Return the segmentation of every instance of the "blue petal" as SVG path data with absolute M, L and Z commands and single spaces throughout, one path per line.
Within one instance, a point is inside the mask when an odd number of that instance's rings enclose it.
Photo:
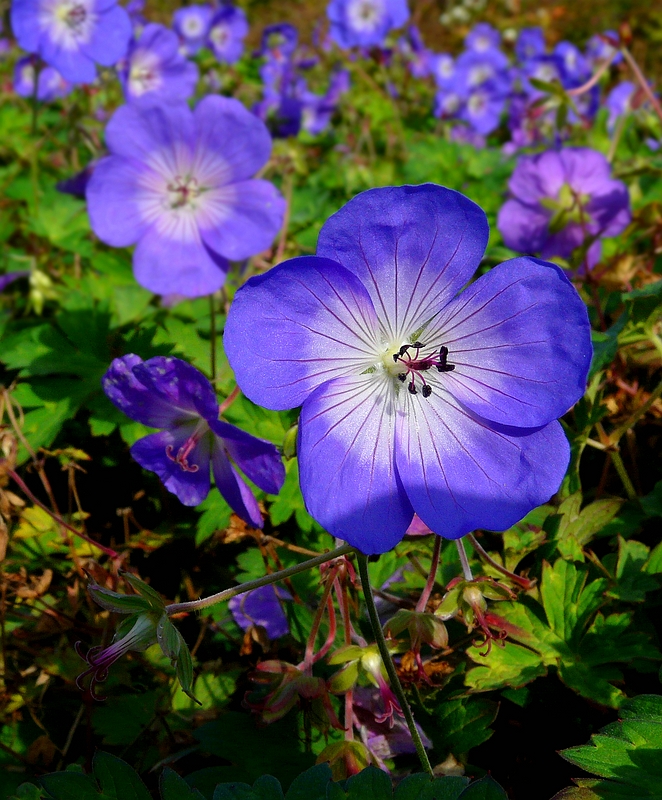
M 449 304 L 420 337 L 429 345 L 449 347 L 448 360 L 456 369 L 439 377 L 439 381 L 456 399 L 484 418 L 507 425 L 529 428 L 543 425 L 561 416 L 583 395 L 592 355 L 590 328 L 586 307 L 572 285 L 559 268 L 552 264 L 530 258 L 517 258 L 499 265 L 471 285 Z
M 258 528 L 263 528 L 263 519 L 256 500 L 250 489 L 241 478 L 231 464 L 224 449 L 215 443 L 212 453 L 212 466 L 216 487 L 235 513 L 251 526 Z
M 379 350 L 379 329 L 373 305 L 365 289 L 356 277 L 335 262 L 315 257 L 301 257 L 283 263 L 262 276 L 251 278 L 237 293 L 229 312 L 224 334 L 225 350 L 241 389 L 253 402 L 271 409 L 281 410 L 300 406 L 312 390 L 333 378 L 349 374 L 358 374 L 371 367 Z
M 136 364 L 133 368 L 134 375 L 150 390 L 157 396 L 177 410 L 180 419 L 198 418 L 202 417 L 206 420 L 215 420 L 218 416 L 218 402 L 210 381 L 196 368 L 179 358 L 156 356 L 145 362 Z
M 270 442 L 257 438 L 226 422 L 219 420 L 209 420 L 209 424 L 214 433 L 221 437 L 223 445 L 233 460 L 246 476 L 262 490 L 271 494 L 278 494 L 285 480 L 285 469 L 278 449 Z
M 415 511 L 430 529 L 446 538 L 458 538 L 478 528 L 505 530 L 552 496 L 558 490 L 568 465 L 570 448 L 560 425 L 556 420 L 541 428 L 509 428 L 485 421 L 462 408 L 447 392 L 434 392 L 429 398 L 402 393 L 402 413 L 398 415 L 398 428 L 396 434 L 396 464 L 405 489 Z
M 391 402 L 392 386 L 390 380 L 379 373 L 336 379 L 318 388 L 303 405 L 299 425 L 299 463 L 301 488 L 308 512 L 334 536 L 343 539 L 367 554 L 387 552 L 401 540 L 411 522 L 414 511 L 404 491 L 396 470 L 394 458 L 394 442 L 395 410 Z
M 195 429 L 195 424 L 191 423 L 174 429 L 148 435 L 135 443 L 131 448 L 131 455 L 142 467 L 156 473 L 167 489 L 178 497 L 185 506 L 197 506 L 207 497 L 210 487 L 210 435 L 202 436 L 187 458 L 188 464 L 198 469 L 185 470 L 174 460 L 180 448 L 184 446 Z
M 436 185 L 428 184 L 420 186 L 392 187 L 368 190 L 355 197 L 327 221 L 320 232 L 316 255 L 334 260 L 355 274 L 367 289 L 383 327 L 391 339 L 404 342 L 447 303 L 469 280 L 480 262 L 486 246 L 489 232 L 485 214 L 476 204 L 459 193 Z

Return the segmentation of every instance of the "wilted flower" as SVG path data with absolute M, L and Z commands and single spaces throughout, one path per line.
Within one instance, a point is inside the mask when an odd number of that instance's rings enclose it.
M 288 592 L 271 584 L 253 590 L 231 598 L 228 604 L 230 610 L 235 621 L 244 631 L 254 626 L 260 626 L 264 628 L 269 639 L 276 639 L 289 633 L 289 625 L 281 601 L 292 599 Z
M 13 0 L 11 8 L 11 19 L 13 31 L 20 47 L 31 53 L 37 53 L 49 65 L 58 70 L 65 79 L 73 83 L 90 83 L 96 79 L 96 63 L 105 66 L 112 66 L 125 55 L 131 34 L 131 23 L 127 12 L 113 0 Z
M 538 253 L 544 258 L 556 256 L 567 258 L 579 247 L 588 247 L 584 262 L 590 268 L 600 259 L 601 238 L 620 234 L 629 223 L 631 218 L 628 190 L 623 182 L 612 179 L 610 165 L 604 155 L 588 148 L 565 148 L 557 151 L 548 151 L 537 155 L 521 157 L 509 181 L 509 188 L 512 196 L 500 210 L 497 224 L 507 246 L 519 252 Z
M 142 30 L 137 40 L 133 40 L 119 73 L 127 101 L 146 103 L 178 103 L 186 100 L 193 94 L 198 77 L 198 70 L 196 65 L 186 59 L 179 51 L 179 42 L 175 33 L 161 24 L 148 24 Z
M 402 539 L 415 513 L 437 534 L 456 539 L 477 528 L 504 530 L 557 491 L 568 463 L 570 449 L 557 418 L 582 396 L 592 353 L 586 307 L 558 266 L 528 258 L 514 259 L 491 270 L 459 294 L 480 262 L 489 234 L 483 211 L 461 194 L 431 184 L 369 190 L 357 196 L 325 223 L 319 236 L 317 255 L 290 260 L 247 282 L 237 293 L 229 313 L 224 336 L 225 349 L 242 391 L 256 403 L 275 410 L 301 406 L 298 446 L 301 487 L 308 510 L 328 531 L 368 553 L 385 552 Z
M 200 371 L 178 358 L 157 356 L 144 362 L 138 356 L 131 354 L 114 360 L 102 381 L 104 390 L 111 401 L 130 418 L 149 426 L 164 429 L 138 440 L 131 448 L 131 454 L 141 466 L 156 473 L 169 491 L 175 494 L 184 505 L 195 506 L 204 500 L 210 490 L 210 465 L 218 489 L 234 511 L 251 526 L 262 527 L 262 517 L 254 496 L 237 471 L 232 461 L 260 488 L 269 493 L 279 493 L 285 474 L 280 455 L 273 444 L 250 435 L 230 424 L 218 419 L 219 409 L 217 398 L 210 383 Z
M 281 226 L 286 202 L 270 182 L 251 178 L 268 161 L 272 142 L 265 125 L 235 99 L 207 95 L 193 111 L 183 104 L 145 108 L 125 106 L 117 110 L 106 128 L 106 141 L 111 154 L 97 163 L 86 192 L 92 228 L 104 242 L 119 248 L 137 243 L 133 258 L 136 280 L 147 289 L 160 294 L 179 293 L 189 298 L 212 293 L 223 284 L 230 260 L 242 260 L 268 247 Z
M 406 0 L 332 0 L 327 7 L 327 14 L 331 24 L 330 36 L 340 47 L 347 48 L 356 46 L 371 47 L 381 45 L 389 31 L 404 26 L 409 16 L 409 12 Z

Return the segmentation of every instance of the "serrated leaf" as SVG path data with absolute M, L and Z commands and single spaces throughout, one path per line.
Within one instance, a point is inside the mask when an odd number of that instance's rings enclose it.
M 104 800 L 132 800 L 151 800 L 149 793 L 135 770 L 122 760 L 108 753 L 97 751 L 93 759 L 93 773 L 99 784 Z
M 458 800 L 469 783 L 469 778 L 461 776 L 445 776 L 431 781 L 427 774 L 418 773 L 407 777 L 398 784 L 393 795 L 393 800 Z
M 161 774 L 159 781 L 161 800 L 205 800 L 203 795 L 196 789 L 190 787 L 182 777 L 177 774 L 174 770 L 166 767 Z
M 437 734 L 431 733 L 435 748 L 442 756 L 451 753 L 456 756 L 467 753 L 473 748 L 488 740 L 493 732 L 489 727 L 496 717 L 499 704 L 487 699 L 470 696 L 471 697 L 449 698 L 445 699 L 434 711 L 434 718 L 440 732 Z

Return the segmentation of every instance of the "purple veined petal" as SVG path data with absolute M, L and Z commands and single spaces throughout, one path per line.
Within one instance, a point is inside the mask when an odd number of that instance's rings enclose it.
M 270 246 L 282 225 L 286 207 L 286 202 L 276 187 L 270 182 L 263 180 L 248 180 L 211 190 L 204 195 L 204 203 L 197 217 L 202 239 L 209 248 L 230 260 L 237 261 L 250 257 Z
M 216 487 L 233 511 L 248 524 L 257 528 L 262 528 L 264 523 L 258 504 L 252 492 L 231 464 L 223 447 L 214 446 L 212 452 L 212 466 Z
M 210 434 L 203 435 L 187 456 L 189 468 L 185 469 L 174 460 L 181 448 L 185 447 L 189 438 L 195 431 L 197 423 L 193 422 L 171 430 L 166 430 L 151 434 L 137 441 L 130 449 L 132 457 L 144 468 L 156 473 L 166 488 L 177 497 L 185 506 L 197 506 L 207 497 L 210 487 Z
M 404 341 L 433 316 L 468 282 L 482 258 L 489 234 L 485 214 L 476 204 L 459 193 L 436 185 L 420 185 L 368 190 L 355 197 L 327 221 L 320 232 L 317 255 L 337 261 L 361 280 L 371 297 L 380 321 L 392 340 Z
M 156 356 L 144 362 L 134 364 L 132 369 L 135 376 L 155 397 L 159 397 L 177 412 L 182 421 L 192 416 L 197 422 L 201 417 L 205 420 L 215 420 L 218 415 L 218 400 L 210 382 L 197 368 L 182 360 L 171 356 Z
M 292 600 L 291 595 L 285 590 L 271 584 L 231 598 L 228 605 L 235 621 L 244 631 L 255 625 L 259 625 L 265 628 L 269 640 L 279 638 L 289 633 L 289 625 L 285 613 L 281 604 L 281 600 Z
M 473 283 L 448 305 L 433 323 L 434 329 L 424 333 L 427 343 L 448 347 L 448 363 L 455 365 L 455 370 L 435 376 L 437 382 L 461 403 L 483 418 L 498 423 L 530 428 L 541 426 L 561 416 L 583 395 L 592 355 L 590 328 L 586 307 L 570 282 L 557 266 L 530 258 L 517 258 L 499 265 Z
M 260 119 L 250 112 L 236 99 L 212 95 L 208 95 L 199 102 L 193 113 L 196 125 L 196 141 L 195 154 L 196 164 L 203 173 L 209 171 L 216 176 L 222 170 L 223 183 L 243 181 L 253 177 L 267 162 L 271 154 L 272 142 L 266 126 Z
M 106 10 L 102 10 L 93 31 L 90 41 L 81 45 L 81 52 L 103 66 L 110 67 L 124 57 L 127 51 L 132 34 L 132 27 L 130 18 L 126 10 L 118 5 L 114 5 Z
M 222 440 L 222 444 L 236 464 L 249 479 L 264 491 L 270 494 L 277 494 L 281 489 L 285 479 L 285 469 L 279 451 L 271 442 L 255 437 L 232 425 L 222 420 L 209 419 L 209 424 L 213 432 Z
M 115 247 L 123 247 L 136 243 L 149 227 L 141 213 L 137 200 L 137 193 L 144 167 L 141 168 L 137 162 L 114 156 L 110 156 L 98 161 L 86 185 L 86 196 L 91 226 L 97 236 L 105 243 Z
M 101 381 L 105 393 L 114 405 L 122 411 L 130 418 L 143 424 L 154 427 L 170 427 L 178 424 L 188 417 L 195 421 L 196 408 L 190 401 L 183 409 L 175 403 L 172 398 L 162 391 L 155 392 L 152 383 L 146 385 L 133 369 L 143 364 L 142 359 L 133 353 L 114 359 Z M 167 360 L 162 357 L 156 357 L 161 363 Z M 157 359 L 150 359 L 148 364 Z
M 275 410 L 289 409 L 302 404 L 312 390 L 333 378 L 349 374 L 358 375 L 371 367 L 380 356 L 380 332 L 374 308 L 365 288 L 355 276 L 333 261 L 315 257 L 300 257 L 285 262 L 271 269 L 264 275 L 251 278 L 236 294 L 228 315 L 224 335 L 225 350 L 241 389 L 253 402 Z
M 136 279 L 140 285 L 157 294 L 179 294 L 191 298 L 208 295 L 218 290 L 224 284 L 229 264 L 221 257 L 217 257 L 206 248 L 200 238 L 194 221 L 181 223 L 190 224 L 192 229 L 188 238 L 182 239 L 167 235 L 155 225 L 145 233 L 138 244 L 134 253 L 133 265 Z
M 178 164 L 170 164 L 173 160 L 182 162 L 182 166 L 190 166 L 193 142 L 193 118 L 191 110 L 185 103 L 146 108 L 126 105 L 118 108 L 106 127 L 105 136 L 107 145 L 112 154 L 128 158 L 146 162 L 155 169 L 159 168 L 165 158 L 165 166 L 174 166 L 176 171 Z
M 366 554 L 384 553 L 394 546 L 403 538 L 415 512 L 405 493 L 395 465 L 394 442 L 395 413 L 391 382 L 379 373 L 336 379 L 318 388 L 304 403 L 300 416 L 298 449 L 301 490 L 309 513 L 331 534 L 348 542 Z
M 525 205 L 517 199 L 511 199 L 506 201 L 499 211 L 497 219 L 497 227 L 503 237 L 506 246 L 516 251 L 524 253 L 540 253 L 547 238 L 547 231 L 551 213 L 542 209 L 542 207 Z
M 556 420 L 541 428 L 509 428 L 482 420 L 463 408 L 446 392 L 435 392 L 428 398 L 403 392 L 404 413 L 399 415 L 396 436 L 396 463 L 402 482 L 414 509 L 424 523 L 437 534 L 450 539 L 459 538 L 476 529 L 505 530 L 552 496 L 558 490 L 569 462 L 570 448 L 561 426 Z

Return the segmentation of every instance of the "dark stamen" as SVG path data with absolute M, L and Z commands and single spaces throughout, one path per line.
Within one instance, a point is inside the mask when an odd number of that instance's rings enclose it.
M 401 373 L 397 376 L 400 381 L 403 382 L 406 380 L 406 373 Z
M 408 389 L 411 394 L 416 394 L 417 390 L 415 385 L 412 378 L 412 380 L 408 385 Z
M 432 392 L 432 387 L 427 384 L 422 387 L 422 396 L 426 398 L 430 396 Z

